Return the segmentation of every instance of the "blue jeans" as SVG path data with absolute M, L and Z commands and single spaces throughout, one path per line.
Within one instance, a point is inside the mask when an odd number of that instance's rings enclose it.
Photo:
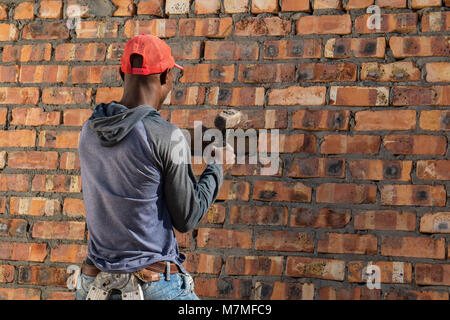
M 181 273 L 171 274 L 169 280 L 166 280 L 165 273 L 160 273 L 160 280 L 152 282 L 141 282 L 141 286 L 143 291 L 144 300 L 200 300 L 194 292 L 194 283 L 191 275 Z M 81 274 L 77 282 L 76 294 L 75 295 L 75 300 L 85 300 L 88 293 L 89 289 L 95 278 L 87 275 Z M 118 291 L 113 291 L 108 300 L 121 300 L 121 293 Z

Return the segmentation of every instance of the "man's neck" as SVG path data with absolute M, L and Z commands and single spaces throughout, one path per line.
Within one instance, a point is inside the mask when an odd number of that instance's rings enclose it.
M 160 96 L 157 88 L 151 88 L 139 86 L 130 86 L 124 88 L 124 92 L 122 98 L 119 103 L 129 108 L 134 108 L 141 105 L 148 105 L 154 107 L 157 111 L 160 107 Z

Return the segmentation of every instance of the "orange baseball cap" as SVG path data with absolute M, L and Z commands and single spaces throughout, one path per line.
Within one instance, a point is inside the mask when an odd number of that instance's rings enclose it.
M 171 52 L 171 48 L 162 40 L 156 36 L 145 34 L 141 34 L 129 40 L 125 45 L 124 51 L 121 60 L 121 70 L 126 74 L 146 75 L 160 73 L 164 72 L 166 69 L 174 67 L 184 70 L 180 65 L 176 64 Z M 142 68 L 132 68 L 130 58 L 132 54 L 140 54 L 143 58 Z

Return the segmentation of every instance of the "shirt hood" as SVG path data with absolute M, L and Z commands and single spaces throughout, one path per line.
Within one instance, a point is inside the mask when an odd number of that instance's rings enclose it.
M 96 106 L 91 116 L 88 120 L 89 127 L 96 132 L 102 146 L 112 146 L 118 143 L 127 136 L 129 132 L 133 129 L 136 124 L 149 114 L 160 116 L 159 111 L 148 105 L 143 105 L 133 108 L 129 108 L 115 101 L 113 101 L 107 104 L 102 103 Z

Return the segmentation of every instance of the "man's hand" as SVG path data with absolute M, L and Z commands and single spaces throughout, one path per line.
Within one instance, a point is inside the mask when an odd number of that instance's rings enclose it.
M 236 156 L 235 157 L 233 146 L 232 148 L 230 144 L 227 144 L 226 147 L 213 147 L 215 157 L 218 163 L 221 163 L 223 167 L 224 171 L 230 169 L 235 162 Z

